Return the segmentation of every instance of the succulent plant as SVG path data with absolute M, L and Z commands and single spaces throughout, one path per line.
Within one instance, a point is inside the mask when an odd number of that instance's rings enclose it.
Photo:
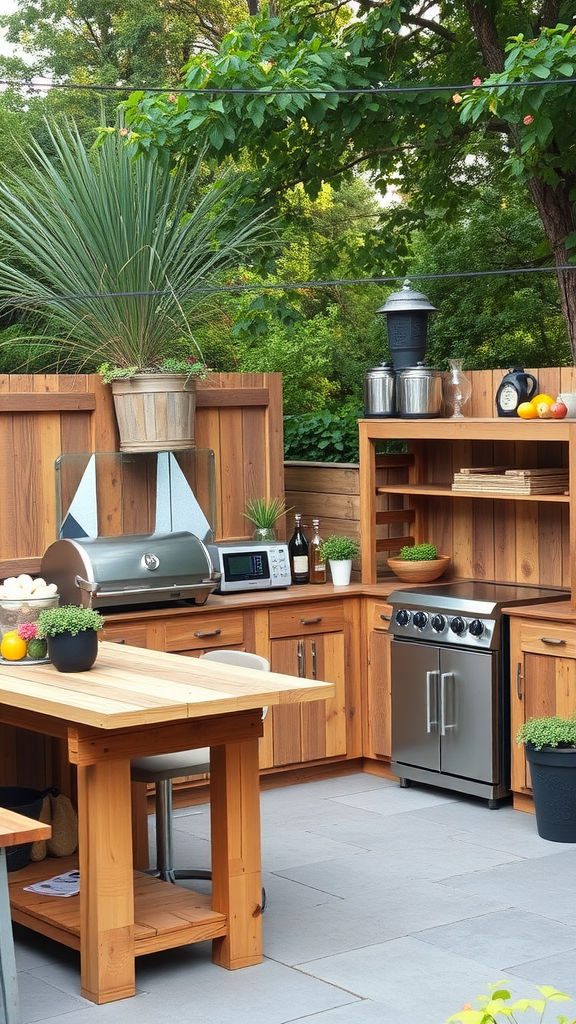
M 428 543 L 402 547 L 398 557 L 403 560 L 408 561 L 429 561 L 438 559 L 436 545 Z

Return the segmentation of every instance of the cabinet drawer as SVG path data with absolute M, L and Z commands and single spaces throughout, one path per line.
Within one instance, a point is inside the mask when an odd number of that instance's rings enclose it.
M 114 643 L 123 643 L 130 646 L 145 648 L 147 647 L 147 626 L 136 623 L 107 625 L 101 635 L 102 639 Z
M 202 615 L 195 615 L 170 622 L 166 624 L 166 652 L 186 651 L 197 649 L 217 648 L 242 644 L 244 639 L 243 616 L 242 612 L 220 612 Z
M 387 631 L 389 626 L 392 614 L 392 605 L 385 603 L 374 603 L 371 615 L 368 622 L 368 628 L 383 631 Z
M 316 602 L 304 605 L 274 609 L 269 612 L 269 632 L 270 638 L 300 636 L 304 634 L 309 634 L 341 631 L 344 627 L 344 606 L 342 600 L 332 602 Z
M 529 653 L 556 655 L 562 657 L 576 657 L 576 627 L 555 626 L 551 623 L 544 622 L 532 625 L 523 625 L 520 634 L 520 644 L 522 651 Z

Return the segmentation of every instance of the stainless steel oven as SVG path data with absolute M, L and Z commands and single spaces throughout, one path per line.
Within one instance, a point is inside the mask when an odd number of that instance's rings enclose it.
M 470 581 L 412 589 L 399 589 L 388 597 L 393 609 L 391 620 L 392 712 L 392 769 L 403 787 L 417 781 L 486 798 L 492 808 L 510 792 L 510 744 L 508 619 L 502 613 L 502 607 L 558 600 L 569 596 L 567 592 L 537 587 Z

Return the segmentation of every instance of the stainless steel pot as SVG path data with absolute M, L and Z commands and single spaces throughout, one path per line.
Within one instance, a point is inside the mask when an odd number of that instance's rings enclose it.
M 397 398 L 397 407 L 400 417 L 407 418 L 425 418 L 440 417 L 442 410 L 443 388 L 443 374 L 439 371 L 427 368 L 421 362 L 415 366 L 406 368 L 397 372 L 396 378 Z
M 395 373 L 390 362 L 385 362 L 367 372 L 364 381 L 364 417 L 391 417 L 396 415 L 395 386 Z

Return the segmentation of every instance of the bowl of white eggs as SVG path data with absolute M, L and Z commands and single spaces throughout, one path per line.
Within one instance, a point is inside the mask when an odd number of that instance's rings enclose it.
M 33 578 L 27 574 L 22 574 L 17 577 L 8 577 L 0 587 L 0 637 L 4 637 L 6 633 L 16 631 L 25 624 L 35 623 L 41 611 L 47 608 L 57 607 L 60 602 L 56 584 L 47 584 L 43 578 Z

